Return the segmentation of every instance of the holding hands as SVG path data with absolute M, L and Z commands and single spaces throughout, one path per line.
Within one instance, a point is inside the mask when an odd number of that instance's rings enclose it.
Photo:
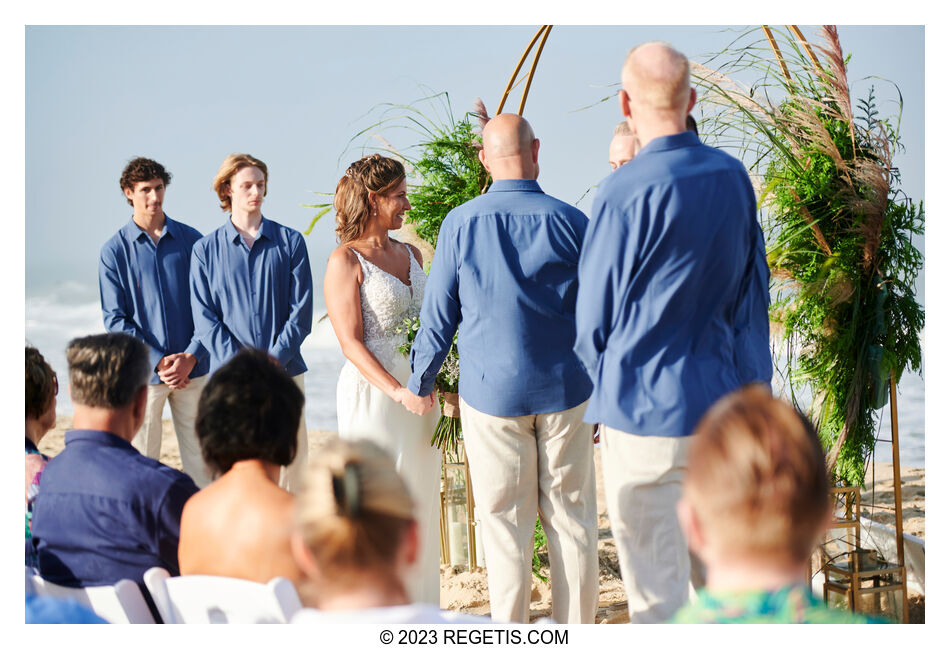
M 419 396 L 414 394 L 405 387 L 399 387 L 393 393 L 392 398 L 398 403 L 402 404 L 406 409 L 414 414 L 422 416 L 426 414 L 435 404 L 435 393 L 433 392 L 426 396 Z
M 190 381 L 188 378 L 197 361 L 196 357 L 192 354 L 183 352 L 171 354 L 162 358 L 157 365 L 156 369 L 161 380 L 171 389 L 181 389 L 187 387 Z

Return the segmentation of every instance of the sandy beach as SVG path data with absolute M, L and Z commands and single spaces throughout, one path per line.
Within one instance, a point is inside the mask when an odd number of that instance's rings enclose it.
M 599 537 L 598 548 L 600 592 L 596 623 L 625 623 L 629 621 L 617 555 L 607 515 L 600 464 L 600 450 L 595 448 L 595 462 Z M 442 565 L 440 604 L 443 608 L 488 616 L 490 612 L 486 572 L 481 568 L 469 571 Z M 866 487 L 861 496 L 864 516 L 893 527 L 895 518 L 892 465 L 877 461 L 868 471 Z M 923 468 L 901 467 L 903 531 L 923 539 L 925 532 L 925 478 Z M 533 576 L 531 619 L 551 615 L 551 593 L 549 583 Z M 40 451 L 52 457 L 62 450 L 65 431 L 72 426 L 72 416 L 58 416 L 56 427 L 45 436 L 39 445 Z M 166 419 L 163 423 L 162 463 L 181 469 L 180 457 L 171 421 Z M 309 437 L 311 457 L 337 435 L 333 431 L 309 430 Z M 910 623 L 924 622 L 924 596 L 910 590 Z

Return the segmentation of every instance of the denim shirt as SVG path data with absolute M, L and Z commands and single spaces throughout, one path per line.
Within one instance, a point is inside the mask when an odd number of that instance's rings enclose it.
M 600 184 L 580 256 L 576 351 L 590 373 L 594 387 L 584 421 L 604 424 L 624 432 L 652 436 L 688 436 L 706 409 L 721 396 L 751 381 L 770 382 L 772 371 L 768 332 L 769 277 L 762 232 L 756 218 L 756 198 L 742 162 L 719 150 L 701 144 L 695 133 L 687 132 L 651 140 L 632 161 L 618 168 Z
M 442 224 L 423 302 L 420 327 L 411 350 L 412 375 L 408 383 L 409 390 L 421 396 L 430 393 L 457 328 L 460 369 L 459 393 L 476 410 L 491 415 L 508 417 L 555 412 L 578 406 L 589 397 L 592 383 L 572 349 L 575 333 L 575 303 L 578 283 L 577 266 L 587 219 L 581 211 L 544 193 L 534 179 L 495 180 L 488 192 L 452 210 Z

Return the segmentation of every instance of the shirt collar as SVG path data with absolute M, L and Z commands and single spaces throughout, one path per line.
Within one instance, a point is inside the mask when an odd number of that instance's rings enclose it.
M 65 434 L 65 443 L 67 446 L 71 443 L 81 441 L 86 441 L 101 445 L 131 450 L 137 452 L 131 444 L 117 435 L 104 431 L 85 429 L 68 430 Z
M 489 188 L 487 192 L 506 191 L 520 191 L 537 192 L 541 193 L 542 191 L 537 181 L 533 179 L 504 179 L 502 180 L 495 180 Z
M 276 234 L 275 229 L 276 226 L 262 215 L 261 225 L 258 231 L 257 237 L 255 237 L 255 241 L 262 237 L 273 240 Z M 235 225 L 232 223 L 230 213 L 227 219 L 226 225 L 229 229 L 228 238 L 231 242 L 241 242 L 241 236 Z
M 148 236 L 146 232 L 135 223 L 133 218 L 130 218 L 126 225 L 122 227 L 122 231 L 128 240 L 133 242 L 138 240 L 143 236 Z M 159 239 L 163 237 L 167 234 L 176 239 L 178 234 L 177 228 L 177 224 L 168 218 L 166 213 L 165 218 L 165 224 Z
M 701 144 L 697 135 L 689 130 L 680 133 L 672 135 L 657 137 L 650 141 L 637 155 L 641 155 L 645 153 L 656 152 L 676 149 L 691 146 L 696 146 Z

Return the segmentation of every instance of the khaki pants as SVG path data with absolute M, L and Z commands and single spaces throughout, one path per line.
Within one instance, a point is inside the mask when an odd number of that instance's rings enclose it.
M 688 600 L 691 566 L 687 545 L 676 514 L 676 505 L 681 495 L 690 438 L 651 436 L 631 434 L 603 426 L 601 441 L 601 454 L 606 501 L 628 603 L 631 623 L 657 623 L 666 621 Z
M 200 393 L 207 381 L 207 375 L 191 379 L 187 387 L 173 390 L 163 383 L 156 385 L 148 385 L 145 417 L 141 427 L 131 443 L 140 453 L 156 460 L 160 459 L 162 439 L 162 416 L 166 399 L 169 404 L 180 453 L 183 472 L 190 476 L 199 488 L 207 486 L 211 481 L 210 473 L 203 461 L 199 444 L 195 432 L 195 422 Z
M 306 426 L 305 411 L 305 404 L 304 404 L 297 432 L 297 453 L 291 464 L 281 468 L 279 486 L 296 495 L 302 487 L 309 460 L 309 440 Z M 305 394 L 304 373 L 293 377 L 301 392 Z
M 552 618 L 559 623 L 593 623 L 596 612 L 599 592 L 598 582 L 596 496 L 593 457 L 592 426 L 582 422 L 587 402 L 566 411 L 518 417 L 496 417 L 479 412 L 461 400 L 462 427 L 470 468 L 475 505 L 480 513 L 492 617 L 495 621 L 524 623 L 529 621 L 533 541 L 536 517 L 539 513 L 547 538 L 552 590 Z

